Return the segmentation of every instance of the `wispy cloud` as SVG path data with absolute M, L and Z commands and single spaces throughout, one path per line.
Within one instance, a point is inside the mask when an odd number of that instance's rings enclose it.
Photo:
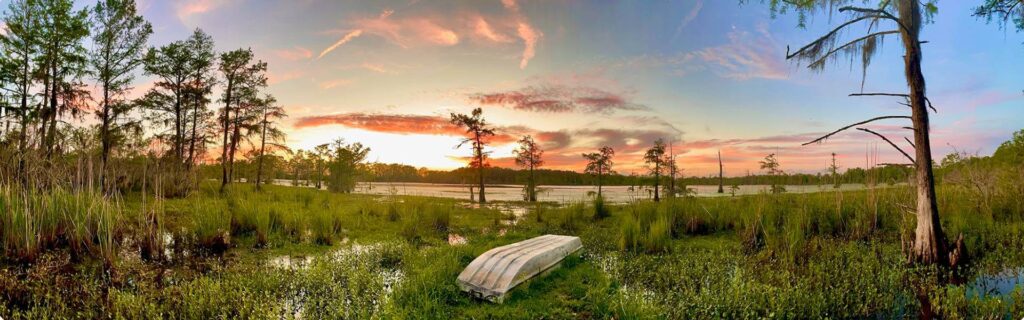
M 224 5 L 232 0 L 183 0 L 177 2 L 175 7 L 178 18 L 182 21 L 186 21 L 193 16 L 206 13 Z
M 502 106 L 521 111 L 560 113 L 571 112 L 585 112 L 610 113 L 617 111 L 646 110 L 646 106 L 629 101 L 624 95 L 590 87 L 573 87 L 557 85 L 546 85 L 544 86 L 530 86 L 516 90 L 500 92 L 473 94 L 469 96 L 470 101 L 484 105 L 493 105 Z
M 751 32 L 735 29 L 728 34 L 729 43 L 719 46 L 707 48 L 693 53 L 708 64 L 722 76 L 742 80 L 755 78 L 776 79 L 788 79 L 788 68 L 784 59 L 784 53 L 779 50 L 783 47 L 777 43 L 772 35 L 768 32 L 766 24 L 760 24 L 753 35 Z
M 312 58 L 313 54 L 310 50 L 300 46 L 296 46 L 296 47 L 288 49 L 282 49 L 274 51 L 274 55 L 283 59 L 292 61 L 308 59 Z
M 520 8 L 516 0 L 502 0 L 503 6 L 511 12 L 515 18 L 516 22 L 516 33 L 523 42 L 524 46 L 520 63 L 520 69 L 525 69 L 529 62 L 536 55 L 536 46 L 540 38 L 543 37 L 543 33 L 532 26 L 527 18 L 521 13 Z
M 346 86 L 351 84 L 354 81 L 347 79 L 336 79 L 338 80 L 333 80 L 321 82 L 320 81 L 319 86 L 323 89 L 332 89 L 338 87 Z
M 317 59 L 321 59 L 327 54 L 344 44 L 349 42 L 354 39 L 362 35 L 363 31 L 361 29 L 357 29 L 351 31 L 347 33 L 340 39 L 330 46 L 324 50 L 318 55 Z
M 703 7 L 703 0 L 697 0 L 692 8 L 683 18 L 677 28 L 676 32 L 673 37 L 673 40 L 677 38 L 681 35 L 684 29 L 695 19 L 696 19 Z

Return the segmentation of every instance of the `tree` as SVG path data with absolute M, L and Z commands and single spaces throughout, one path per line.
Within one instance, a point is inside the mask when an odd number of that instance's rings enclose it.
M 514 162 L 518 165 L 528 170 L 528 182 L 526 186 L 526 197 L 529 202 L 537 202 L 537 185 L 535 177 L 535 169 L 543 165 L 543 151 L 533 139 L 532 136 L 527 135 L 518 141 L 519 147 L 513 151 L 516 157 Z
M 827 62 L 834 61 L 841 56 L 859 57 L 862 70 L 862 89 L 868 66 L 886 36 L 900 36 L 904 56 L 904 72 L 908 93 L 855 93 L 850 96 L 877 96 L 902 97 L 911 110 L 911 116 L 883 116 L 870 119 L 847 126 L 807 143 L 820 142 L 837 133 L 854 127 L 885 119 L 910 119 L 913 125 L 915 157 L 910 156 L 889 139 L 867 128 L 856 128 L 862 131 L 878 136 L 896 149 L 914 164 L 917 192 L 917 225 L 910 259 L 918 263 L 949 265 L 948 246 L 940 224 L 935 192 L 929 132 L 929 108 L 935 111 L 926 95 L 926 85 L 921 66 L 922 56 L 920 34 L 923 25 L 930 20 L 938 10 L 933 0 L 923 2 L 916 0 L 883 0 L 875 7 L 864 7 L 848 6 L 854 0 L 815 0 L 801 1 L 771 0 L 772 12 L 782 12 L 793 8 L 800 14 L 800 27 L 804 26 L 806 15 L 822 10 L 837 8 L 839 12 L 850 14 L 849 19 L 818 39 L 792 53 L 787 52 L 787 58 L 806 63 L 811 70 L 822 70 Z M 867 34 L 849 41 L 841 41 L 841 37 L 851 26 L 860 23 L 866 25 Z M 892 26 L 888 30 L 876 31 L 883 26 Z
M 110 154 L 116 142 L 121 140 L 121 131 L 130 129 L 141 130 L 137 121 L 120 122 L 120 118 L 130 112 L 135 104 L 126 101 L 124 96 L 130 89 L 130 85 L 134 78 L 133 71 L 142 65 L 147 41 L 153 31 L 151 26 L 137 11 L 134 0 L 100 0 L 92 10 L 93 30 L 93 49 L 90 61 L 92 72 L 99 84 L 102 96 L 96 115 L 100 120 L 99 133 L 101 146 L 100 173 L 100 185 L 105 187 L 106 171 Z
M 840 167 L 838 165 L 836 158 L 836 153 L 833 152 L 831 155 L 832 157 L 831 163 L 829 167 L 830 172 L 833 179 L 833 185 L 834 189 L 838 189 L 841 187 L 841 183 L 839 177 L 838 171 Z
M 772 194 L 785 193 L 785 187 L 777 183 L 778 181 L 777 177 L 778 177 L 784 174 L 779 163 L 776 158 L 774 153 L 765 157 L 765 159 L 759 162 L 761 169 L 766 171 L 771 180 L 770 191 Z
M 25 156 L 27 152 L 29 126 L 34 114 L 29 108 L 29 103 L 32 98 L 30 91 L 33 86 L 33 62 L 40 49 L 38 42 L 38 33 L 39 29 L 37 17 L 40 9 L 35 0 L 14 0 L 8 6 L 9 13 L 4 16 L 4 23 L 7 28 L 7 33 L 0 35 L 0 41 L 5 59 L 4 69 L 12 71 L 9 79 L 16 85 L 12 97 L 19 102 L 15 110 L 19 124 L 18 141 L 18 171 L 24 180 L 28 178 L 25 166 Z
M 597 175 L 597 184 L 598 190 L 597 194 L 598 198 L 602 198 L 602 176 L 612 173 L 614 150 L 608 146 L 604 146 L 594 153 L 586 153 L 582 155 L 588 161 L 584 173 L 589 174 Z
M 721 153 L 719 149 L 718 154 L 718 160 L 720 169 L 719 174 L 719 183 L 717 193 L 721 194 L 724 193 L 724 187 L 723 189 L 724 179 L 724 167 L 722 162 Z
M 197 154 L 203 154 L 206 149 L 206 144 L 210 142 L 209 133 L 210 129 L 208 124 L 213 115 L 207 107 L 210 101 L 209 97 L 216 82 L 216 78 L 213 70 L 216 65 L 216 54 L 214 50 L 214 44 L 211 36 L 197 28 L 185 43 L 189 52 L 188 71 L 189 75 L 184 89 L 185 103 L 191 106 L 191 116 L 188 120 L 190 128 L 186 165 L 189 169 L 195 164 Z
M 310 178 L 315 178 L 314 185 L 316 189 L 321 189 L 324 178 L 324 173 L 327 169 L 327 163 L 331 156 L 330 144 L 322 144 L 315 147 L 313 151 L 309 154 L 313 163 L 315 172 L 315 177 Z
M 339 139 L 331 143 L 331 157 L 328 163 L 329 174 L 327 182 L 328 188 L 331 192 L 350 193 L 355 189 L 357 176 L 370 149 L 357 142 L 357 143 L 346 144 L 343 140 Z
M 999 146 L 993 155 L 993 159 L 1006 163 L 1019 165 L 1024 163 L 1024 130 L 1021 130 L 1014 133 L 1011 140 L 1006 141 Z
M 267 64 L 261 61 L 253 62 L 254 56 L 251 49 L 238 49 L 221 54 L 219 69 L 225 79 L 225 86 L 222 98 L 225 106 L 221 109 L 220 120 L 223 138 L 221 162 L 222 170 L 221 192 L 232 180 L 234 158 L 239 141 L 242 136 L 243 127 L 250 123 L 250 114 L 244 112 L 247 106 L 251 106 L 256 99 L 258 89 L 266 86 L 267 79 L 265 75 Z
M 660 201 L 659 192 L 659 187 L 661 176 L 666 168 L 666 148 L 663 139 L 657 139 L 652 147 L 645 152 L 644 159 L 645 163 L 647 163 L 650 174 L 654 177 L 653 185 L 654 189 L 654 201 L 656 202 Z
M 170 156 L 178 166 L 185 161 L 184 152 L 187 124 L 190 110 L 185 104 L 188 78 L 190 74 L 189 65 L 191 58 L 188 45 L 185 41 L 176 41 L 158 48 L 152 48 L 146 53 L 144 67 L 146 73 L 157 77 L 158 79 L 142 100 L 146 108 L 152 111 L 149 120 L 165 128 L 165 130 L 156 134 L 158 138 L 170 144 L 171 150 Z
M 494 131 L 482 116 L 482 108 L 474 108 L 470 115 L 451 113 L 451 123 L 457 126 L 465 128 L 468 136 L 461 141 L 455 148 L 459 148 L 467 143 L 471 143 L 473 153 L 473 157 L 470 163 L 470 167 L 478 169 L 477 173 L 479 184 L 479 203 L 486 203 L 484 169 L 488 165 L 486 161 L 489 153 L 484 151 L 483 149 L 487 142 L 488 138 L 495 135 Z
M 286 135 L 275 125 L 276 121 L 288 116 L 282 107 L 278 105 L 276 99 L 271 96 L 267 96 L 257 108 L 257 112 L 262 116 L 259 123 L 260 129 L 260 144 L 258 154 L 258 162 L 255 183 L 257 190 L 261 188 L 260 186 L 268 143 L 268 137 L 270 144 L 272 154 L 275 149 L 288 149 L 282 143 Z
M 675 159 L 675 155 L 673 149 L 671 141 L 668 147 L 668 151 L 665 155 L 665 159 L 664 162 L 665 166 L 665 170 L 669 177 L 669 183 L 666 192 L 669 197 L 675 197 L 679 192 L 676 187 L 676 176 L 678 172 L 678 165 Z M 685 194 L 685 186 L 683 191 Z
M 39 127 L 40 136 L 39 143 L 48 160 L 52 157 L 60 134 L 58 124 L 63 116 L 68 114 L 77 119 L 87 107 L 85 103 L 89 95 L 81 79 L 87 72 L 87 52 L 82 42 L 89 34 L 87 10 L 73 10 L 73 0 L 50 0 L 39 2 L 38 43 L 41 49 L 41 54 L 36 56 L 37 76 L 42 79 L 43 86 L 44 106 L 40 112 L 42 120 Z
M 1008 23 L 1012 23 L 1018 31 L 1024 30 L 1024 0 L 984 0 L 982 5 L 975 8 L 975 16 L 985 19 L 990 22 L 994 19 L 999 20 L 1000 25 L 1004 26 Z

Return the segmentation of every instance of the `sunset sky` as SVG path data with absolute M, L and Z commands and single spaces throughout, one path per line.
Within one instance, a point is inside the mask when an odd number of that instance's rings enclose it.
M 877 147 L 882 162 L 901 162 L 899 155 L 877 138 L 855 131 L 806 148 L 799 144 L 842 126 L 875 116 L 910 114 L 896 99 L 846 97 L 861 88 L 860 66 L 841 59 L 820 74 L 785 61 L 786 46 L 799 48 L 842 20 L 842 15 L 814 17 L 807 29 L 799 29 L 794 14 L 772 18 L 767 6 L 753 0 L 744 5 L 724 0 L 637 1 L 510 0 L 476 1 L 192 0 L 172 1 L 145 0 L 139 5 L 154 27 L 153 46 L 185 38 L 198 26 L 212 35 L 220 51 L 250 46 L 259 58 L 269 62 L 270 91 L 291 115 L 283 123 L 290 147 L 305 149 L 340 138 L 370 146 L 369 160 L 443 169 L 462 167 L 469 149 L 456 150 L 460 132 L 448 124 L 449 113 L 483 107 L 485 117 L 501 132 L 492 146 L 495 165 L 509 166 L 513 140 L 532 133 L 546 148 L 547 168 L 582 170 L 582 154 L 606 144 L 617 149 L 617 170 L 626 173 L 641 170 L 640 153 L 659 137 L 671 142 L 686 175 L 705 175 L 717 170 L 715 153 L 721 149 L 728 176 L 757 171 L 757 159 L 776 152 L 785 171 L 818 173 L 826 168 L 831 152 L 839 153 L 842 167 L 864 166 L 865 151 Z M 935 22 L 924 28 L 924 70 L 931 99 L 940 112 L 933 115 L 933 146 L 936 158 L 957 149 L 987 155 L 1024 125 L 1024 36 L 970 16 L 972 6 L 981 1 L 941 1 Z M 888 38 L 867 73 L 864 92 L 906 92 L 898 37 Z M 899 140 L 908 135 L 898 120 L 870 126 Z

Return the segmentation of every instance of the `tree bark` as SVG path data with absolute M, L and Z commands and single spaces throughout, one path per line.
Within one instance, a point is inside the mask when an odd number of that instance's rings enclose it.
M 228 142 L 228 137 L 230 129 L 230 123 L 231 105 L 234 82 L 233 81 L 233 77 L 229 75 L 227 78 L 227 85 L 225 89 L 225 104 L 222 124 L 223 132 L 222 155 L 221 159 L 222 173 L 222 183 L 220 189 L 222 193 L 229 182 L 228 177 L 228 166 L 227 162 L 228 158 L 228 151 L 229 147 Z
M 482 143 L 479 131 L 476 134 L 476 148 L 478 169 L 479 169 L 478 173 L 480 189 L 479 194 L 479 203 L 486 203 L 485 189 L 484 176 L 484 165 L 483 158 Z
M 717 193 L 721 194 L 724 193 L 724 187 L 723 189 L 724 179 L 724 168 L 721 157 L 721 153 L 722 152 L 718 151 L 718 160 L 720 169 L 719 176 L 719 183 Z
M 906 28 L 902 30 L 905 53 L 905 75 L 908 84 L 916 149 L 915 173 L 917 193 L 917 223 L 911 258 L 918 263 L 948 265 L 947 245 L 939 220 L 935 190 L 929 134 L 929 118 L 926 102 L 926 86 L 921 67 L 922 56 L 919 38 L 922 16 L 919 2 L 915 0 L 899 0 L 899 19 Z
M 264 160 L 265 146 L 267 126 L 267 116 L 264 112 L 263 123 L 261 130 L 261 144 L 259 154 L 257 170 L 256 178 L 255 183 L 255 188 L 260 191 L 261 188 L 261 181 L 263 164 Z

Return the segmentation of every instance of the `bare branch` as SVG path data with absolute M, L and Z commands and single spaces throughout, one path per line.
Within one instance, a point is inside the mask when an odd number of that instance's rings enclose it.
M 910 146 L 916 149 L 916 145 L 906 137 L 904 137 L 905 141 L 909 144 L 910 144 Z
M 822 141 L 838 133 L 856 126 L 880 120 L 889 119 L 911 119 L 911 116 L 881 116 L 856 123 L 846 126 L 814 140 L 806 143 L 801 144 L 804 146 L 814 143 Z
M 879 15 L 866 15 L 846 22 L 842 24 L 835 28 L 825 35 L 806 45 L 802 47 L 798 50 L 790 54 L 788 46 L 787 47 L 786 60 L 791 59 L 814 47 L 819 46 L 826 41 L 830 39 L 836 35 L 840 31 L 844 28 L 854 23 L 873 18 L 884 18 Z
M 909 99 L 909 95 L 905 94 L 891 93 L 852 93 L 848 95 L 852 97 L 857 96 L 886 96 L 901 97 Z M 933 106 L 930 100 L 926 96 L 925 100 L 927 107 L 931 109 L 933 112 L 937 113 L 937 109 Z
M 887 11 L 883 9 L 875 9 L 846 6 L 848 7 L 843 7 L 838 10 L 840 12 L 851 11 L 868 14 L 881 16 L 882 17 L 893 21 L 899 25 L 902 30 L 906 31 L 910 30 L 896 17 Z
M 889 34 L 895 34 L 900 32 L 896 30 L 891 30 L 889 31 L 885 31 L 873 33 L 869 34 L 846 43 L 838 47 L 834 48 L 828 52 L 821 56 L 816 60 L 807 65 L 809 68 L 814 65 L 823 63 L 831 56 L 839 51 L 863 41 L 864 41 L 877 36 L 883 36 Z
M 859 130 L 873 134 L 879 137 L 888 143 L 902 154 L 912 163 L 916 163 L 916 161 L 908 154 L 900 148 L 890 140 L 884 136 L 876 132 L 869 129 L 863 128 L 857 128 L 855 129 Z

